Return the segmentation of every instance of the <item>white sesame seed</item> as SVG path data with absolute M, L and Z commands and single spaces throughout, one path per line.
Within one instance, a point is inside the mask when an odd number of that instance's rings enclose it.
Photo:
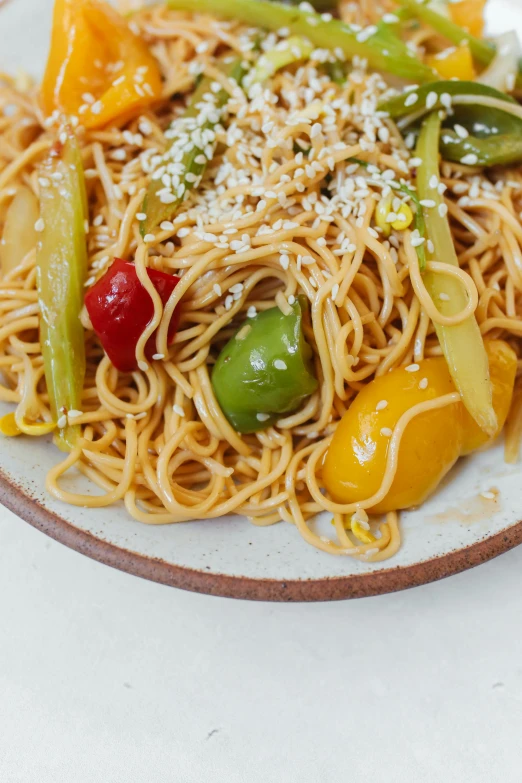
M 270 415 L 265 413 L 258 413 L 256 416 L 257 420 L 261 422 L 263 422 L 267 421 L 270 417 Z
M 465 129 L 462 125 L 456 124 L 455 123 L 454 129 L 457 134 L 461 139 L 466 139 L 469 135 L 469 133 L 466 128 Z
M 420 368 L 421 367 L 417 364 L 416 363 L 409 365 L 406 367 L 405 368 L 406 371 L 412 373 L 417 372 Z
M 393 430 L 387 427 L 383 427 L 385 428 L 381 428 L 380 433 L 382 436 L 387 437 L 391 437 L 393 434 Z
M 63 416 L 60 416 L 57 422 L 57 425 L 59 429 L 64 429 L 67 425 L 67 418 L 65 415 L 61 415 Z
M 148 363 L 144 362 L 145 361 L 142 361 L 138 362 L 138 367 L 141 371 L 146 372 L 148 371 L 149 367 Z
M 382 400 L 378 402 L 376 406 L 376 410 L 379 411 L 384 410 L 388 405 L 388 401 L 386 400 Z
M 423 378 L 419 383 L 419 388 L 423 390 L 427 388 L 428 384 L 428 380 L 427 378 Z
M 151 233 L 147 233 L 143 238 L 144 242 L 146 243 L 150 243 L 154 241 L 155 241 L 155 235 Z
M 443 218 L 447 216 L 448 212 L 448 206 L 444 203 L 439 205 L 438 210 L 439 215 Z
M 67 416 L 70 419 L 72 419 L 80 417 L 83 415 L 83 412 L 79 410 L 74 410 L 74 409 L 68 411 Z
M 426 106 L 428 109 L 432 109 L 436 104 L 438 100 L 438 96 L 436 92 L 432 91 L 428 93 L 426 100 Z
M 136 219 L 140 221 L 142 221 L 146 220 L 147 216 L 146 213 L 142 212 L 138 212 L 137 214 L 136 212 Z
M 45 227 L 44 219 L 40 218 L 35 222 L 34 226 L 34 230 L 39 233 L 44 231 Z
M 432 189 L 437 189 L 439 183 L 439 179 L 437 175 L 433 174 L 435 175 L 432 175 L 429 181 L 429 187 Z
M 220 285 L 216 283 L 216 284 L 213 285 L 213 290 L 216 294 L 217 296 L 221 296 L 222 294 L 222 290 Z
M 158 361 L 163 360 L 165 357 L 165 355 L 161 353 L 154 353 L 152 357 L 153 360 Z
M 285 370 L 287 369 L 287 365 L 284 361 L 280 359 L 276 359 L 274 362 L 274 367 L 279 370 Z
M 407 107 L 413 106 L 418 100 L 419 96 L 415 93 L 410 93 L 403 104 Z
M 470 153 L 466 155 L 461 159 L 461 163 L 464 165 L 475 166 L 478 162 L 478 157 L 475 153 Z

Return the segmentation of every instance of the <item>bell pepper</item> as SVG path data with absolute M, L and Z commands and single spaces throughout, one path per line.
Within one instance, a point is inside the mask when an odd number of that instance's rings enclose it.
M 447 49 L 434 55 L 429 56 L 426 61 L 442 78 L 447 80 L 456 78 L 457 79 L 467 81 L 472 81 L 476 78 L 476 74 L 472 55 L 469 47 L 466 42 L 461 45 Z
M 100 127 L 114 120 L 124 120 L 161 96 L 161 75 L 156 61 L 144 41 L 130 29 L 125 19 L 108 4 L 99 0 L 55 0 L 51 46 L 41 90 L 42 106 L 49 116 L 54 110 L 79 117 L 81 124 L 88 128 Z
M 484 15 L 486 0 L 460 0 L 457 2 L 453 2 L 448 5 L 449 14 L 453 22 L 467 30 L 474 36 L 481 38 L 484 32 Z
M 291 307 L 291 313 L 284 315 L 278 306 L 260 313 L 242 324 L 237 332 L 220 353 L 212 374 L 212 385 L 221 409 L 232 426 L 240 433 L 250 433 L 265 429 L 275 423 L 280 417 L 296 410 L 304 399 L 317 389 L 318 383 L 313 373 L 312 352 L 302 333 L 304 299 L 298 298 Z
M 136 348 L 139 339 L 154 315 L 154 305 L 148 293 L 139 280 L 134 264 L 116 258 L 111 266 L 89 291 L 85 298 L 85 304 L 94 330 L 113 365 L 121 372 L 130 372 L 137 369 Z M 147 273 L 165 306 L 180 278 L 149 268 Z M 175 335 L 179 321 L 179 313 L 177 307 L 170 322 L 167 341 L 171 343 Z M 145 354 L 151 360 L 156 352 L 156 331 L 147 342 Z
M 87 274 L 87 249 L 85 231 L 85 221 L 87 217 L 87 202 L 81 157 L 74 133 L 67 129 L 65 142 L 57 142 L 52 148 L 49 158 L 41 169 L 41 174 L 49 183 L 40 189 L 40 217 L 35 226 L 41 238 L 37 245 L 36 264 L 38 295 L 40 310 L 40 336 L 47 388 L 54 422 L 61 421 L 67 411 L 81 409 L 85 361 L 84 331 L 80 321 L 84 287 Z M 60 428 L 56 439 L 57 445 L 65 451 L 74 447 L 80 435 L 80 427 L 66 424 Z M 26 431 L 25 423 L 17 418 L 17 424 L 22 431 Z M 27 434 L 34 434 L 32 424 Z

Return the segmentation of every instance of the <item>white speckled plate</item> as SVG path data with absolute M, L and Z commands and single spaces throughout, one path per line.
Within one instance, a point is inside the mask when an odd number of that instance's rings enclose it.
M 0 441 L 0 500 L 24 519 L 70 547 L 113 566 L 164 583 L 208 593 L 265 600 L 325 600 L 382 593 L 427 582 L 480 563 L 522 542 L 521 466 L 505 466 L 501 446 L 459 463 L 435 497 L 418 510 L 402 515 L 403 547 L 393 560 L 379 565 L 363 564 L 347 558 L 329 556 L 314 550 L 303 542 L 293 525 L 282 524 L 267 528 L 255 528 L 240 517 L 162 527 L 150 527 L 131 521 L 121 507 L 97 510 L 66 507 L 44 495 L 44 475 L 60 456 L 49 441 L 16 439 Z M 0 1 L 0 69 L 14 72 L 21 67 L 38 76 L 45 61 L 52 8 L 52 0 L 11 0 L 4 7 Z M 489 11 L 490 31 L 497 33 L 516 26 L 522 33 L 522 5 L 519 0 L 491 0 Z M 493 488 L 500 490 L 496 501 L 479 498 L 479 492 Z M 0 406 L 0 414 L 7 412 L 8 406 Z

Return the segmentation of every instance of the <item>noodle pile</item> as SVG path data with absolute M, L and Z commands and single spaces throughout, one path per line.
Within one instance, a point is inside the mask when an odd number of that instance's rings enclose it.
M 327 497 L 321 485 L 320 466 L 338 422 L 364 384 L 395 367 L 442 354 L 432 322 L 457 323 L 474 311 L 484 336 L 507 339 L 520 356 L 518 339 L 522 333 L 522 177 L 519 169 L 486 174 L 457 164 L 442 163 L 442 182 L 461 270 L 439 262 L 433 269 L 458 276 L 470 296 L 466 310 L 448 320 L 441 317 L 424 287 L 410 230 L 395 232 L 386 241 L 370 224 L 377 203 L 393 181 L 414 179 L 415 160 L 394 124 L 377 115 L 376 105 L 390 85 L 356 61 L 343 86 L 333 83 L 322 67 L 331 54 L 315 50 L 310 61 L 278 73 L 265 85 L 239 91 L 215 65 L 215 54 L 234 51 L 253 61 L 255 31 L 207 17 L 192 18 L 157 6 L 136 13 L 131 24 L 145 37 L 162 68 L 165 100 L 119 129 L 78 130 L 89 196 L 89 287 L 102 275 L 114 257 L 134 260 L 140 280 L 147 286 L 147 266 L 182 277 L 167 311 L 158 310 L 138 345 L 139 371 L 121 374 L 110 363 L 86 320 L 87 371 L 81 408 L 74 420 L 84 432 L 79 446 L 49 472 L 46 487 L 52 496 L 66 503 L 95 508 L 123 501 L 131 517 L 146 524 L 163 524 L 241 514 L 260 527 L 284 520 L 295 524 L 304 539 L 323 551 L 377 561 L 391 557 L 401 544 L 396 513 L 370 523 L 376 542 L 362 543 L 344 528 L 345 515 L 355 511 L 363 527 L 371 527 L 365 510 L 385 496 L 394 478 L 402 431 L 417 414 L 459 401 L 455 393 L 417 406 L 402 417 L 391 436 L 386 474 L 378 494 L 361 504 L 339 505 Z M 311 309 L 303 330 L 312 350 L 319 388 L 299 410 L 265 431 L 241 437 L 232 429 L 217 404 L 210 382 L 212 362 L 243 320 L 276 305 L 285 313 L 298 294 L 306 296 Z M 139 213 L 155 156 L 165 148 L 165 130 L 182 111 L 198 73 L 209 75 L 232 93 L 223 127 L 218 128 L 218 150 L 200 186 L 190 193 L 176 218 L 145 243 L 139 233 Z M 38 334 L 39 319 L 33 250 L 18 268 L 0 280 L 0 400 L 17 404 L 27 419 L 51 421 Z M 41 114 L 34 87 L 0 74 L 0 223 L 17 185 L 23 183 L 39 194 L 38 166 L 54 139 L 54 130 Z M 83 495 L 63 489 L 60 479 L 73 466 L 103 490 L 100 494 Z M 367 24 L 375 21 L 372 1 L 341 4 L 345 20 Z M 333 513 L 335 541 L 315 533 L 313 518 L 322 511 Z M 173 346 L 167 347 L 167 331 L 173 309 L 182 299 L 181 322 Z M 508 424 L 508 457 L 516 457 L 520 418 L 515 415 Z M 157 360 L 147 363 L 143 347 L 158 325 Z M 420 29 L 410 45 L 423 46 L 432 34 Z M 269 51 L 280 40 L 271 33 L 261 45 Z M 394 210 L 410 199 L 399 192 Z M 311 146 L 314 152 L 306 159 L 301 151 Z M 363 169 L 353 158 L 370 163 Z

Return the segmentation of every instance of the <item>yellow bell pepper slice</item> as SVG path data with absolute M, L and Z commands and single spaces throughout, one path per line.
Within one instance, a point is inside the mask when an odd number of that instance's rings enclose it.
M 159 98 L 162 92 L 161 77 L 157 63 L 144 41 L 130 29 L 126 20 L 108 4 L 99 0 L 55 0 L 50 52 L 41 89 L 41 99 L 44 110 L 50 116 L 55 110 L 78 117 L 82 125 L 88 128 L 97 128 L 116 120 L 123 121 Z
M 458 2 L 453 2 L 448 5 L 450 16 L 453 22 L 464 28 L 475 37 L 482 38 L 484 30 L 484 11 L 486 0 L 461 0 Z
M 462 44 L 456 47 L 452 47 L 427 58 L 427 64 L 435 70 L 442 78 L 447 80 L 455 78 L 466 81 L 473 81 L 476 77 L 476 73 L 470 48 L 467 44 Z

